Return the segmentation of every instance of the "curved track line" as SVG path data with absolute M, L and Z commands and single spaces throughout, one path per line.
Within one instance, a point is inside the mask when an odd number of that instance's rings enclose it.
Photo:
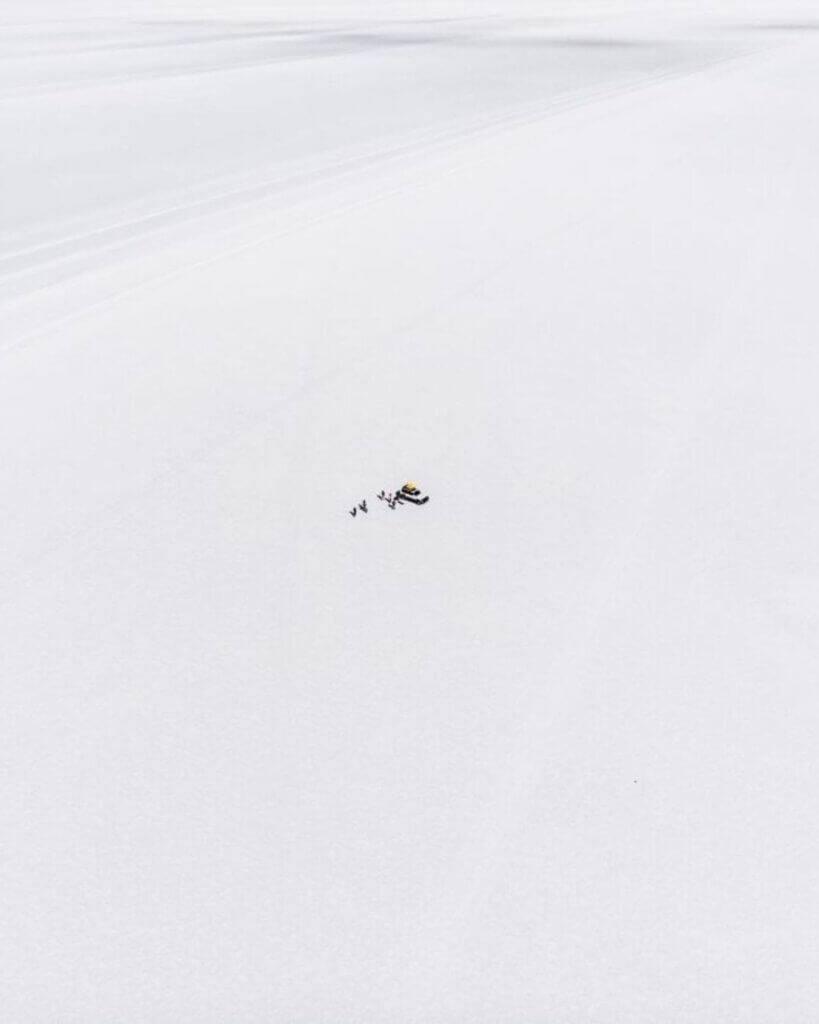
M 71 273 L 70 266 L 126 247 L 150 236 L 194 220 L 273 198 L 277 188 L 284 193 L 312 185 L 326 185 L 345 180 L 360 170 L 386 167 L 408 158 L 446 150 L 452 144 L 472 141 L 513 130 L 574 109 L 620 98 L 705 71 L 714 71 L 752 56 L 753 51 L 704 61 L 684 69 L 667 70 L 632 81 L 612 83 L 605 87 L 575 91 L 543 101 L 512 106 L 501 113 L 458 127 L 459 122 L 428 132 L 420 132 L 398 145 L 377 150 L 372 154 L 351 157 L 299 177 L 272 179 L 267 183 L 229 191 L 95 231 L 18 251 L 16 255 L 51 250 L 101 237 L 102 243 L 46 258 L 28 267 L 13 269 L 0 276 L 0 287 L 56 267 L 68 267 L 67 276 Z M 295 227 L 265 233 L 262 237 L 227 246 L 210 256 L 190 261 L 117 289 L 108 295 L 48 321 L 0 346 L 0 355 L 14 350 L 60 326 L 127 296 L 203 266 L 207 266 L 330 218 L 380 201 L 415 186 L 406 184 L 370 193 L 366 198 L 341 203 L 331 211 L 300 221 Z M 47 281 L 12 295 L 19 299 L 52 283 Z M 144 223 L 154 225 L 146 230 L 134 230 Z M 123 238 L 110 237 L 115 232 L 126 232 Z

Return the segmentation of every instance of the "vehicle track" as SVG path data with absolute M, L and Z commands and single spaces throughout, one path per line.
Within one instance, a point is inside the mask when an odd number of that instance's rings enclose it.
M 336 151 L 318 160 L 305 161 L 286 172 L 230 188 L 224 180 L 212 182 L 213 192 L 91 230 L 29 245 L 0 255 L 0 300 L 18 300 L 44 288 L 95 268 L 103 261 L 110 267 L 112 254 L 124 261 L 146 243 L 162 237 L 164 245 L 174 240 L 173 231 L 196 223 L 205 231 L 208 224 L 246 210 L 249 222 L 264 208 L 267 215 L 322 195 L 334 187 L 343 186 L 365 173 L 384 173 L 425 156 L 443 153 L 456 145 L 493 136 L 578 107 L 598 103 L 745 58 L 748 52 L 707 58 L 686 67 L 665 70 L 644 75 L 635 80 L 632 76 L 600 86 L 566 92 L 544 99 L 512 105 L 495 112 L 466 120 L 459 118 L 427 130 L 406 134 L 393 144 L 363 146 L 357 152 Z M 220 255 L 228 255 L 236 249 L 229 244 Z M 199 259 L 188 265 L 199 265 Z

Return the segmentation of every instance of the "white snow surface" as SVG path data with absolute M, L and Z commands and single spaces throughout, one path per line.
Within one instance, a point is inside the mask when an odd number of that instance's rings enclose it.
M 819 699 L 819 302 L 819 13 L 808 3 L 549 3 L 66 3 L 0 3 L 0 952 L 0 1021 L 30 1024 L 813 1024 L 819 1004 Z M 388 510 L 374 495 L 412 478 L 432 497 L 425 507 Z M 364 496 L 370 513 L 346 514 Z

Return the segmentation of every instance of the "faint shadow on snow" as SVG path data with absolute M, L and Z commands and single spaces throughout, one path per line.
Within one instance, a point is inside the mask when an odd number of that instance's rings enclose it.
M 767 22 L 760 22 L 737 24 L 726 26 L 729 30 L 734 30 L 754 32 L 793 33 L 815 32 L 819 30 L 819 20 L 815 21 L 795 22 L 781 22 L 777 23 Z

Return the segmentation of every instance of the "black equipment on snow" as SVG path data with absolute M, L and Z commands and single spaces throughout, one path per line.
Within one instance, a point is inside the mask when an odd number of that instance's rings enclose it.
M 396 499 L 401 502 L 409 502 L 416 505 L 422 505 L 429 501 L 429 495 L 422 495 L 420 490 L 414 482 L 408 482 L 402 486 L 396 494 Z

